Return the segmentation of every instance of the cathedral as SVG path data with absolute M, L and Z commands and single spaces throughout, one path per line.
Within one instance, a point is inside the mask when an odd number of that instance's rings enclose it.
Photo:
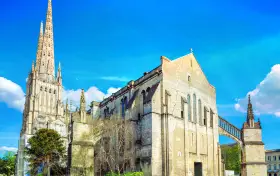
M 63 137 L 68 153 L 68 175 L 78 175 L 80 166 L 89 168 L 87 175 L 100 174 L 97 164 L 101 162 L 94 158 L 98 149 L 94 147 L 95 141 L 91 138 L 83 138 L 82 133 L 89 132 L 93 125 L 92 120 L 95 116 L 104 119 L 115 115 L 130 121 L 136 129 L 131 143 L 133 146 L 126 150 L 133 150 L 133 155 L 127 162 L 125 170 L 141 170 L 142 165 L 148 165 L 152 176 L 165 176 L 198 175 L 221 176 L 221 158 L 218 134 L 218 116 L 216 104 L 216 90 L 208 81 L 194 55 L 192 51 L 187 55 L 174 60 L 161 56 L 159 66 L 152 70 L 144 73 L 142 77 L 129 82 L 126 86 L 101 102 L 92 102 L 90 110 L 86 110 L 86 102 L 84 92 L 82 90 L 79 110 L 75 112 L 70 112 L 68 103 L 63 105 L 63 93 L 62 72 L 60 63 L 55 73 L 54 47 L 52 13 L 52 1 L 48 0 L 48 6 L 45 27 L 41 24 L 35 64 L 33 63 L 27 80 L 26 99 L 23 115 L 22 127 L 20 135 L 16 172 L 17 176 L 24 176 L 28 170 L 28 164 L 24 159 L 24 149 L 28 144 L 28 140 L 38 129 L 47 128 L 56 130 Z M 78 163 L 78 159 L 81 155 L 80 151 L 86 151 L 84 164 Z

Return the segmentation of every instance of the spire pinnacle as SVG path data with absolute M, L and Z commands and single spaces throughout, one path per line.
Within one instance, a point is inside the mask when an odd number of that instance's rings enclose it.
M 57 75 L 58 83 L 59 81 L 62 85 L 62 77 L 61 70 L 61 66 L 60 61 L 58 67 Z
M 253 108 L 251 102 L 251 98 L 249 94 L 248 98 L 248 102 L 247 115 L 247 122 L 251 128 L 252 127 L 254 126 L 254 117 Z
M 40 28 L 40 34 L 43 34 L 43 21 L 41 21 Z
M 36 70 L 39 70 L 39 68 L 42 56 L 43 40 L 43 22 L 41 21 L 40 27 L 40 31 L 39 36 L 37 48 L 36 59 Z
M 86 109 L 86 102 L 85 97 L 84 90 L 83 88 L 81 92 L 80 105 L 80 111 L 85 111 Z
M 33 73 L 35 69 L 34 65 L 34 61 L 32 61 L 32 71 L 31 69 L 32 73 Z
M 248 98 L 248 104 L 251 104 L 251 98 L 249 93 Z
M 46 17 L 46 23 L 43 37 L 42 56 L 40 64 L 40 73 L 49 75 L 54 76 L 54 51 L 53 32 L 52 11 L 52 1 L 50 0 L 48 0 L 48 7 Z
M 81 92 L 81 97 L 80 101 L 81 103 L 85 103 L 85 99 L 84 90 L 83 88 Z

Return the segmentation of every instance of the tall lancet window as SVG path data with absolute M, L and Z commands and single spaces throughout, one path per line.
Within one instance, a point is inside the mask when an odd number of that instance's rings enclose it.
M 202 108 L 201 101 L 199 98 L 198 103 L 198 112 L 199 120 L 199 124 L 202 125 Z
M 196 96 L 197 95 L 193 94 L 193 120 L 195 124 L 197 121 L 197 111 L 196 100 Z
M 127 104 L 127 97 L 124 97 L 122 100 L 121 106 L 122 108 L 122 117 L 124 120 L 125 116 L 125 112 Z
M 191 115 L 191 99 L 189 93 L 187 96 L 188 110 L 188 119 L 190 122 L 192 118 Z
M 125 114 L 124 111 L 124 99 L 121 99 L 121 115 L 123 119 Z

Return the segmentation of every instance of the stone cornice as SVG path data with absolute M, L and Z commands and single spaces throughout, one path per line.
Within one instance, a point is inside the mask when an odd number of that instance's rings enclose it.
M 261 141 L 246 141 L 248 142 L 243 142 L 244 145 L 263 145 L 265 144 Z
M 247 162 L 245 163 L 241 163 L 242 166 L 247 165 L 265 165 L 268 163 L 264 162 Z

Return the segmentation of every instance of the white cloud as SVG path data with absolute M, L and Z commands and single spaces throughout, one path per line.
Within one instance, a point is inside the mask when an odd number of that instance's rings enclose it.
M 94 87 L 90 87 L 86 92 L 85 90 L 85 96 L 87 104 L 90 104 L 90 102 L 95 101 L 101 101 L 105 98 L 109 96 L 113 93 L 117 92 L 120 88 L 116 88 L 110 87 L 107 91 L 107 93 L 104 93 L 97 88 L 98 87 L 92 86 Z M 68 98 L 68 101 L 72 101 L 73 108 L 74 107 L 78 107 L 80 103 L 81 89 L 76 89 L 78 90 L 65 90 L 63 93 L 63 97 L 65 102 Z
M 280 117 L 280 103 L 279 105 L 280 99 L 280 64 L 275 64 L 271 69 L 270 73 L 268 73 L 264 80 L 260 82 L 260 84 L 253 90 L 247 93 L 246 97 L 244 98 L 238 99 L 236 104 L 235 105 L 235 109 L 241 112 L 246 112 L 247 104 L 247 98 L 250 93 L 252 101 L 252 102 L 254 110 L 256 115 L 265 114 L 276 115 L 274 116 Z
M 131 80 L 125 77 L 119 77 L 111 76 L 107 76 L 105 77 L 100 77 L 100 79 L 112 81 L 128 82 Z
M 0 151 L 6 151 L 17 152 L 17 148 L 12 147 L 0 146 Z
M 18 110 L 23 111 L 25 100 L 25 95 L 21 87 L 17 84 L 3 77 L 0 77 L 0 102 L 3 102 L 7 104 L 10 108 L 14 108 Z
M 22 112 L 24 108 L 25 99 L 25 95 L 21 87 L 17 84 L 3 77 L 0 77 L 0 102 L 4 102 L 5 103 L 10 107 L 21 111 Z M 109 96 L 113 93 L 117 92 L 120 88 L 116 88 L 112 87 L 109 88 L 106 93 L 104 93 L 98 89 L 99 88 L 93 86 L 88 89 L 85 93 L 86 100 L 89 105 L 91 101 L 101 101 L 105 98 Z M 81 89 L 76 89 L 78 90 L 64 90 L 63 95 L 63 99 L 65 102 L 67 98 L 69 100 L 73 100 L 72 101 L 74 107 L 78 107 L 80 102 Z

